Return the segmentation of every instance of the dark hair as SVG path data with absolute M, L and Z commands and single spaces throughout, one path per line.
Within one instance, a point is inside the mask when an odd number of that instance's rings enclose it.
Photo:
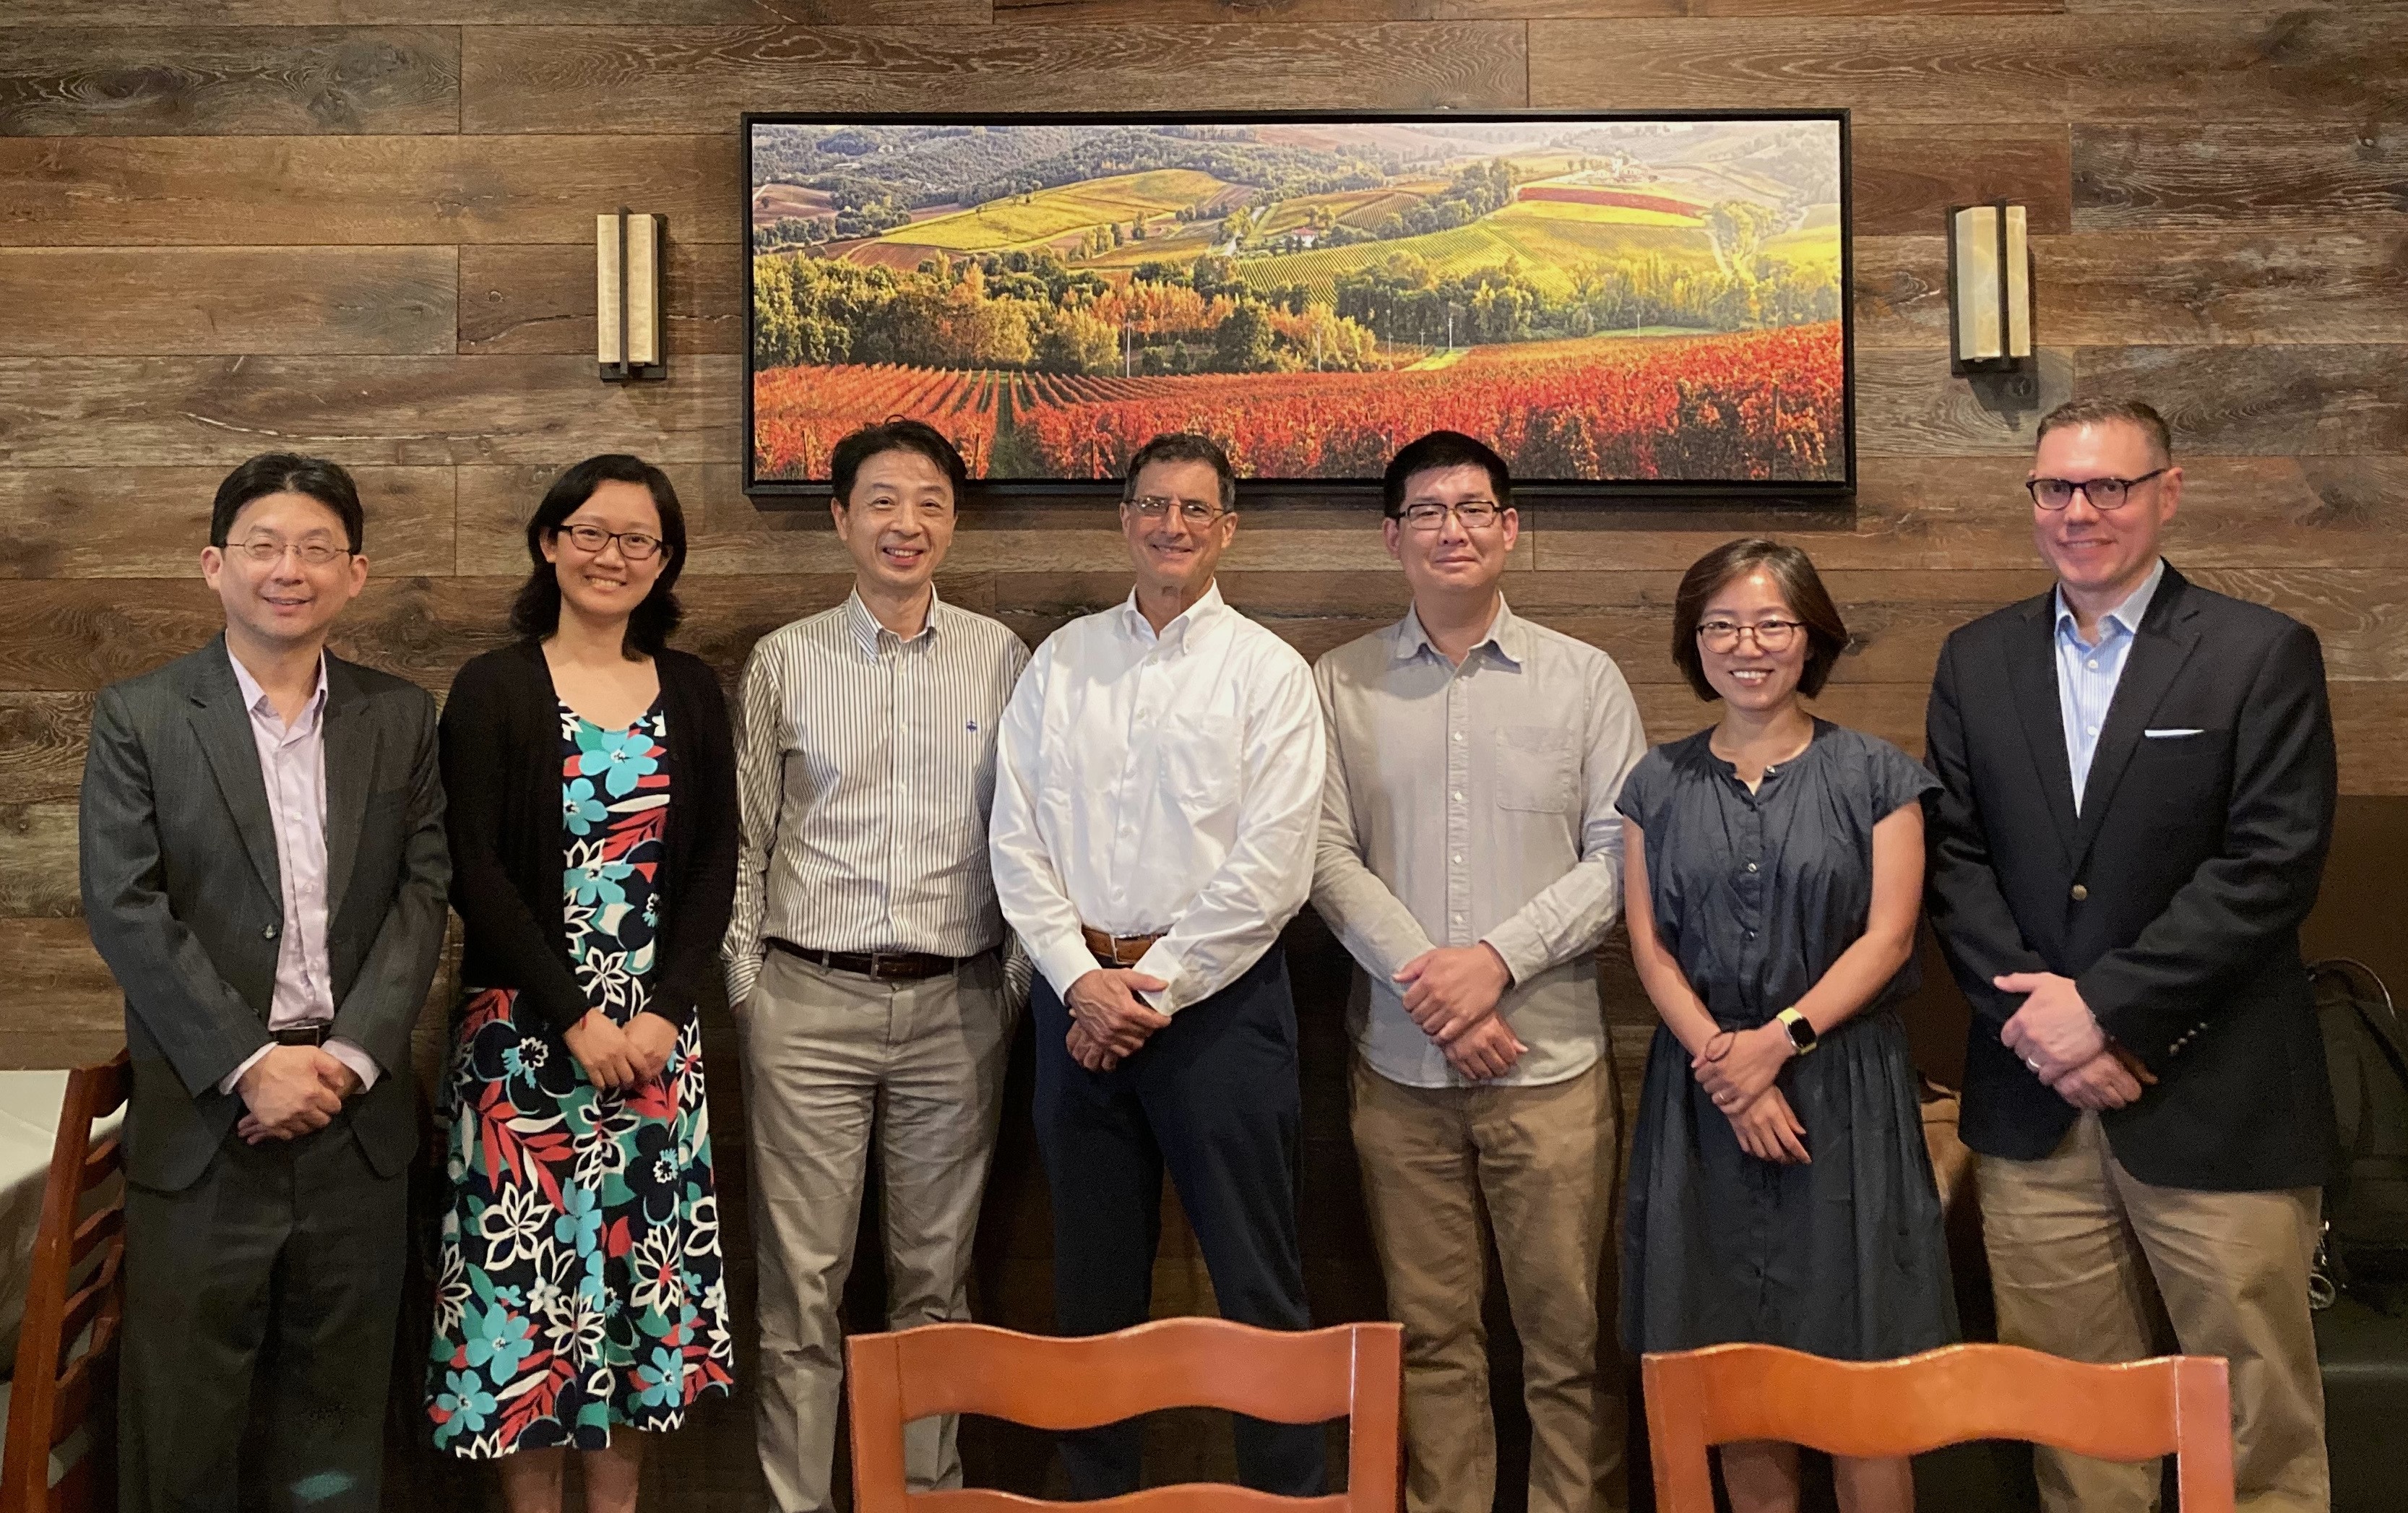
M 968 483 L 968 468 L 958 450 L 948 438 L 923 421 L 891 416 L 884 421 L 856 428 L 837 442 L 831 454 L 831 480 L 835 503 L 848 508 L 859 468 L 876 456 L 890 452 L 909 452 L 924 456 L 946 474 L 957 497 Z
M 1813 698 L 1822 690 L 1837 660 L 1850 641 L 1846 627 L 1812 562 L 1802 550 L 1761 537 L 1730 541 L 1707 553 L 1687 569 L 1676 591 L 1671 656 L 1698 698 L 1709 702 L 1720 699 L 1705 674 L 1698 642 L 1698 627 L 1711 598 L 1732 580 L 1759 569 L 1767 573 L 1779 587 L 1790 610 L 1805 626 L 1810 649 L 1798 686 L 1804 697 Z
M 254 455 L 235 468 L 220 484 L 213 500 L 208 543 L 222 549 L 228 544 L 231 530 L 242 509 L 260 498 L 286 492 L 307 496 L 337 514 L 345 529 L 348 550 L 355 555 L 363 550 L 365 536 L 364 512 L 353 480 L 343 467 L 328 460 L 289 453 L 270 453 Z
M 1484 469 L 1498 508 L 1511 508 L 1511 474 L 1505 460 L 1490 447 L 1471 436 L 1450 430 L 1438 430 L 1424 435 L 1399 449 L 1385 469 L 1383 479 L 1383 513 L 1390 517 L 1401 516 L 1408 483 L 1418 473 L 1473 465 Z
M 2154 407 L 2137 398 L 2096 397 L 2069 401 L 2053 410 L 2040 421 L 2035 438 L 2035 445 L 2054 430 L 2120 422 L 2142 429 L 2158 460 L 2170 467 L 2173 458 L 2169 424 Z
M 1124 483 L 1123 504 L 1134 501 L 1139 476 L 1149 466 L 1159 463 L 1206 463 L 1213 468 L 1219 482 L 1221 509 L 1232 512 L 1236 502 L 1235 472 L 1225 450 L 1211 438 L 1196 433 L 1178 432 L 1157 435 L 1142 445 L 1129 459 Z
M 661 653 L 682 615 L 673 590 L 686 554 L 685 522 L 674 487 L 662 470 L 631 454 L 612 454 L 590 457 L 563 471 L 551 485 L 525 529 L 533 569 L 510 609 L 510 626 L 521 636 L 542 638 L 555 632 L 562 600 L 556 568 L 544 557 L 543 545 L 606 480 L 639 483 L 649 490 L 661 520 L 662 569 L 647 598 L 631 612 L 623 641 L 628 659 Z

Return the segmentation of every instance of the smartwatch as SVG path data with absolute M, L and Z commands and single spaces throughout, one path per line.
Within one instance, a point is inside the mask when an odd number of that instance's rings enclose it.
M 1810 1020 L 1794 1006 L 1780 1011 L 1775 1020 L 1784 1026 L 1789 1037 L 1795 1055 L 1802 1057 L 1814 1049 L 1818 1043 L 1818 1033 Z

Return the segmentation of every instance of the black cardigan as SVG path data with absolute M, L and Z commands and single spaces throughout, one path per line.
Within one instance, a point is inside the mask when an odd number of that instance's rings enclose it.
M 440 719 L 441 756 L 452 870 L 452 900 L 466 925 L 462 983 L 480 988 L 511 987 L 559 1034 L 573 1027 L 590 1009 L 568 953 L 563 899 L 564 816 L 557 695 L 538 642 L 528 639 L 480 656 L 461 668 Z M 667 649 L 655 657 L 667 722 L 666 741 L 674 785 L 657 884 L 662 918 L 648 1009 L 682 1028 L 714 971 L 730 916 L 738 850 L 736 780 L 728 713 L 716 674 L 692 655 Z

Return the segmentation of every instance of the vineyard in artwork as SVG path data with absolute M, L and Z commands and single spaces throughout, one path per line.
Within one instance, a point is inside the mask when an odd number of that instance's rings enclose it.
M 976 477 L 1040 480 L 1112 479 L 1145 439 L 1178 429 L 1217 438 L 1246 477 L 1375 478 L 1398 445 L 1434 428 L 1465 430 L 1495 445 L 1523 479 L 1572 482 L 1838 483 L 1848 475 L 1842 164 L 1837 119 L 1485 120 L 1099 124 L 1064 122 L 755 122 L 750 141 L 752 481 L 824 481 L 835 442 L 857 425 L 896 415 L 925 419 L 954 439 Z
M 755 376 L 755 433 L 759 476 L 825 477 L 830 448 L 850 428 L 890 415 L 910 415 L 932 423 L 956 443 L 976 476 L 1111 479 L 1147 438 L 1169 430 L 1196 430 L 1221 439 L 1241 475 L 1272 478 L 1374 477 L 1398 444 L 1433 428 L 1466 429 L 1491 441 L 1522 478 L 1803 480 L 1832 476 L 1842 446 L 1843 389 L 1836 324 L 1729 336 L 1482 347 L 1436 370 L 1145 378 L 873 366 L 788 368 Z

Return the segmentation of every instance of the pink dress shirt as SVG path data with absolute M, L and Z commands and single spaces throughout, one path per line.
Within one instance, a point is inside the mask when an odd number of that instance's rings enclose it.
M 242 663 L 229 652 L 229 659 L 249 713 L 274 829 L 284 918 L 268 1025 L 272 1029 L 332 1018 L 336 1014 L 327 945 L 328 895 L 323 726 L 326 687 L 325 663 L 322 653 L 317 688 L 298 718 L 287 726 L 269 697 Z M 347 1039 L 329 1038 L 323 1047 L 359 1075 L 364 1090 L 376 1085 L 380 1069 L 365 1049 Z M 221 1092 L 233 1092 L 241 1078 L 272 1046 L 256 1051 L 220 1084 Z

